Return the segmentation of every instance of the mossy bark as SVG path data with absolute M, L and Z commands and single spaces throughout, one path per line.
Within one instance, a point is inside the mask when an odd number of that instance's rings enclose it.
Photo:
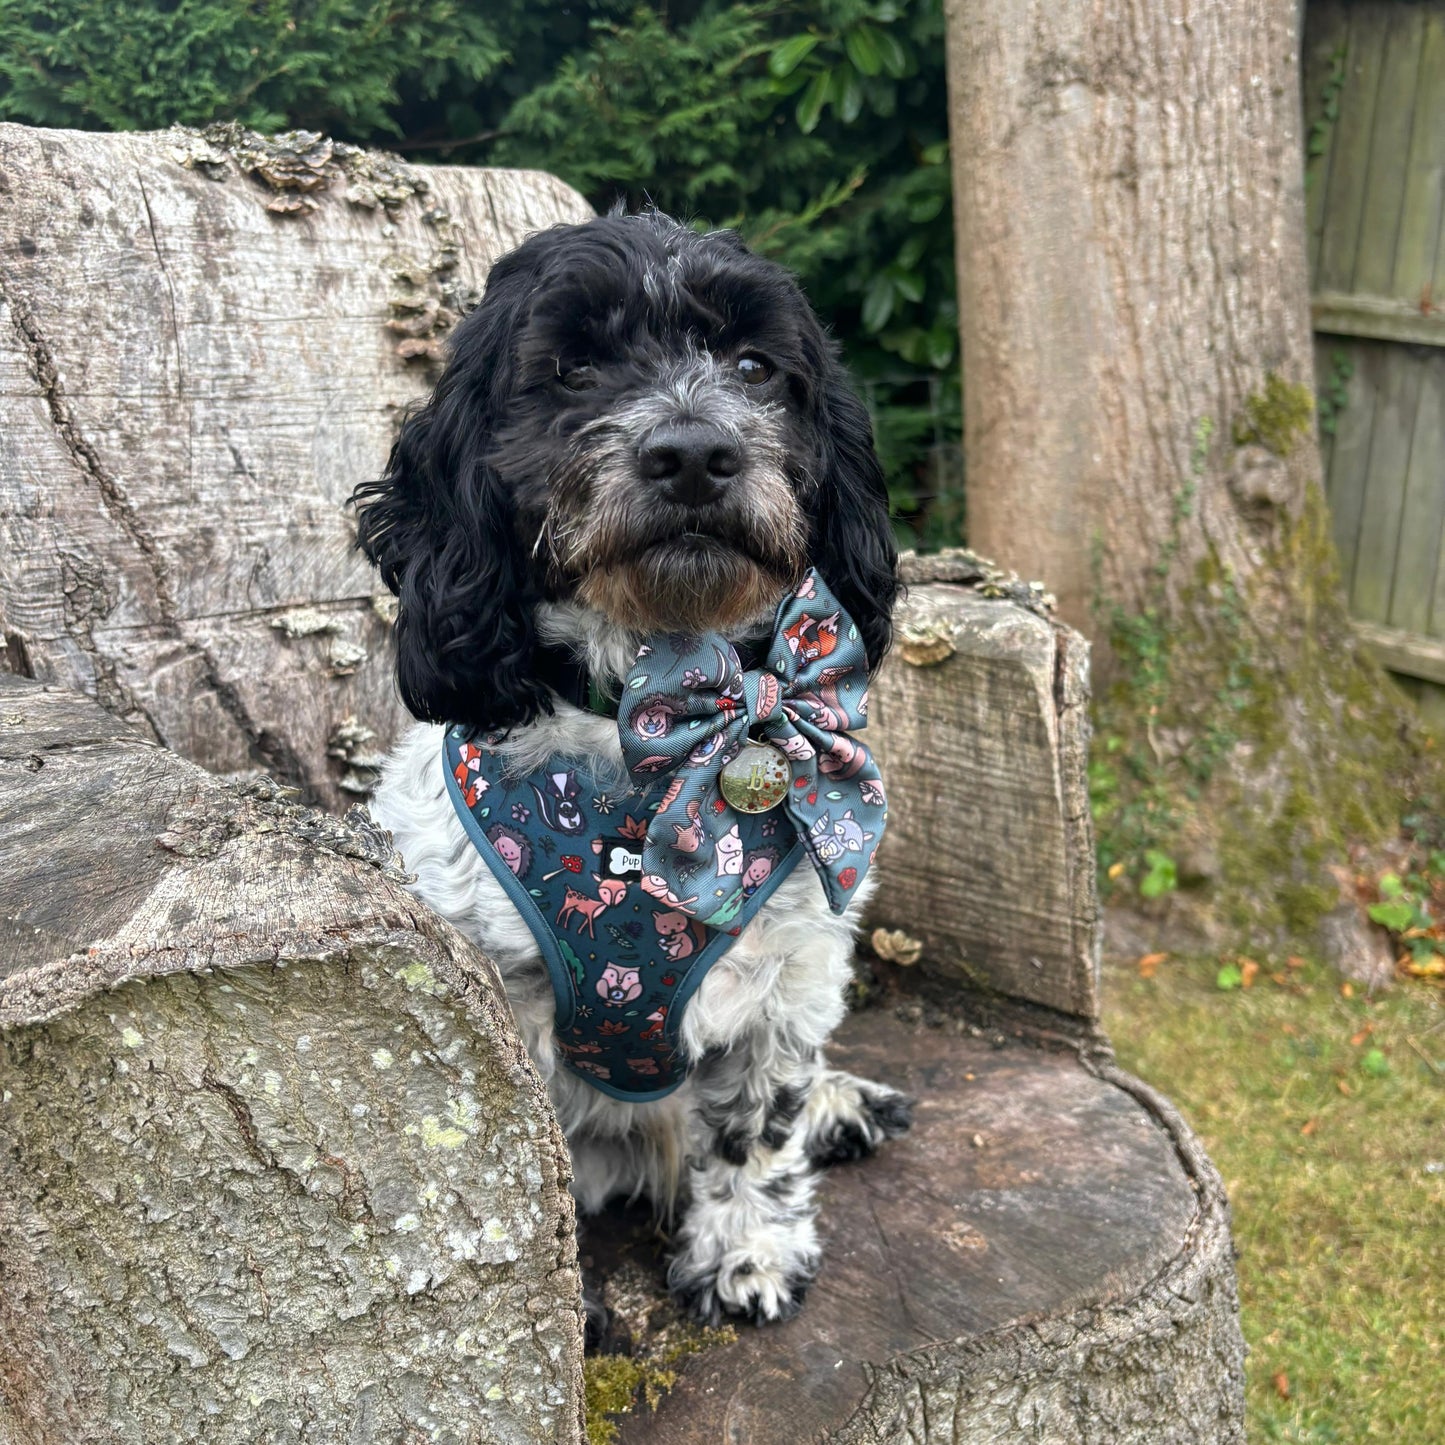
M 1052 586 L 1064 617 L 1096 640 L 1104 811 L 1100 851 L 1134 877 L 1210 885 L 1194 896 L 1217 900 L 1198 917 L 1308 939 L 1339 895 L 1329 870 L 1352 839 L 1377 839 L 1397 826 L 1421 753 L 1409 707 L 1355 642 L 1343 607 L 1322 496 L 1314 430 L 1298 65 L 1298 13 L 1294 0 L 1241 4 L 1070 3 L 1042 8 L 1014 0 L 984 7 L 951 0 L 949 36 L 971 546 Z

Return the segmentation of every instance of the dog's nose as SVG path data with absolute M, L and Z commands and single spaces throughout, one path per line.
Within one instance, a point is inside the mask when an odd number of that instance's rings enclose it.
M 639 458 L 642 478 L 655 484 L 665 500 L 686 505 L 701 506 L 717 500 L 742 467 L 742 453 L 737 443 L 721 428 L 707 423 L 683 422 L 658 428 L 641 448 Z

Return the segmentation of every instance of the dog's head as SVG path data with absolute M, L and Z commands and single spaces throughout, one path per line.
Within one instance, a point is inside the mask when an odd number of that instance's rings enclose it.
M 574 599 L 637 631 L 745 630 L 768 621 L 785 590 L 815 565 L 860 628 L 873 667 L 888 647 L 897 558 L 868 415 L 848 384 L 836 352 L 791 276 L 726 232 L 699 234 L 657 213 L 608 217 L 538 233 L 494 264 L 481 305 L 456 328 L 448 365 L 430 400 L 406 419 L 382 479 L 357 488 L 360 544 L 399 599 L 396 639 L 401 696 L 417 717 L 507 729 L 551 708 L 533 663 L 535 609 L 543 599 Z

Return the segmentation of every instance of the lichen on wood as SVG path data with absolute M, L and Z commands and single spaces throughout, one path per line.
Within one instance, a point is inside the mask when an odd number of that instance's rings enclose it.
M 348 819 L 297 806 L 269 779 L 228 786 L 146 741 L 77 695 L 0 677 L 0 906 L 9 945 L 0 966 L 0 1188 L 0 1420 L 25 1442 L 326 1440 L 581 1443 L 581 1304 L 566 1146 L 488 962 L 408 893 L 390 839 L 359 813 Z

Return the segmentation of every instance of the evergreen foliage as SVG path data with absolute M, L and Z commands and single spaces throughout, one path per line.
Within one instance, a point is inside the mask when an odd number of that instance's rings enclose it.
M 137 129 L 234 119 L 263 131 L 301 126 L 396 150 L 414 159 L 544 167 L 580 188 L 597 207 L 651 202 L 703 225 L 735 225 L 754 246 L 794 269 L 839 337 L 873 408 L 899 517 L 939 541 L 958 536 L 957 438 L 960 425 L 941 0 L 688 0 L 656 7 L 615 0 L 308 0 L 152 0 L 6 0 L 0 11 L 0 119 L 95 129 Z

